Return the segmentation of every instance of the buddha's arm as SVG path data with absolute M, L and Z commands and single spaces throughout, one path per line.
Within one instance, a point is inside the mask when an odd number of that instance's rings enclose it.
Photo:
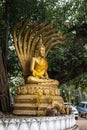
M 30 67 L 30 71 L 33 72 L 34 70 L 36 59 L 34 58 L 32 58 Z
M 36 62 L 38 62 L 36 58 L 32 58 L 31 62 L 30 71 L 31 71 L 33 76 L 36 77 L 42 77 L 42 75 L 40 75 L 40 71 L 39 73 L 36 69 L 35 71 L 35 66 Z

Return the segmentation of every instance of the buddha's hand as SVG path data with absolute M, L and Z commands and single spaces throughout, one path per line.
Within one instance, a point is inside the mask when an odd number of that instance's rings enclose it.
M 32 74 L 34 77 L 38 77 L 38 72 L 35 70 L 34 69 Z
M 43 74 L 35 70 L 34 69 L 32 75 L 35 77 L 40 78 L 44 78 Z

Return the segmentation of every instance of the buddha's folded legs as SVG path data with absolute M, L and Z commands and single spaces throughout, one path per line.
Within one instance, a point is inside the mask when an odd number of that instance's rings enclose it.
M 57 80 L 49 79 L 51 78 L 48 79 L 44 78 L 46 79 L 38 78 L 33 76 L 29 76 L 27 79 L 26 83 L 49 83 L 59 85 L 59 82 Z

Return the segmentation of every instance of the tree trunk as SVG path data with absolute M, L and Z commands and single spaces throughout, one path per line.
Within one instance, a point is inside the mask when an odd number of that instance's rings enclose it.
M 7 71 L 6 62 L 4 54 L 5 53 L 2 47 L 1 42 L 0 40 L 0 110 L 3 112 L 9 112 L 10 110 L 10 100 L 9 91 L 8 84 Z

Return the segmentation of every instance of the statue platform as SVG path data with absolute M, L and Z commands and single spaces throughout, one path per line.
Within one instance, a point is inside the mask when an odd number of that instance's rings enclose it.
M 66 116 L 62 116 L 48 117 L 31 117 L 25 116 L 27 117 L 21 116 L 12 116 L 14 117 L 10 116 L 12 117 L 2 118 L 0 120 L 0 130 L 44 130 L 42 129 L 47 130 L 79 130 L 78 125 L 76 123 L 76 119 L 75 121 L 74 115 L 64 115 Z
M 52 108 L 56 106 L 59 106 L 61 110 L 62 113 L 63 109 L 63 100 L 61 96 L 60 95 L 60 90 L 58 88 L 57 84 L 45 83 L 40 83 L 36 84 L 26 84 L 22 86 L 18 87 L 17 92 L 17 94 L 14 100 L 14 109 L 13 114 L 21 115 L 40 116 L 45 115 L 48 108 Z

